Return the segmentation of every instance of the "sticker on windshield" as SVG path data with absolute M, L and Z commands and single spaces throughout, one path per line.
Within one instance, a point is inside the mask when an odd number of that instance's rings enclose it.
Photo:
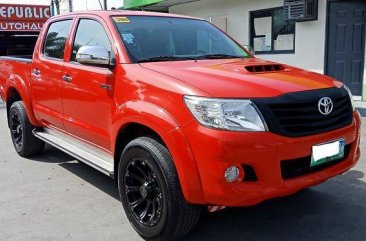
M 131 33 L 123 33 L 121 34 L 124 42 L 128 44 L 132 44 L 134 43 L 134 39 L 136 37 Z
M 117 23 L 128 23 L 131 21 L 126 17 L 113 17 L 113 20 Z

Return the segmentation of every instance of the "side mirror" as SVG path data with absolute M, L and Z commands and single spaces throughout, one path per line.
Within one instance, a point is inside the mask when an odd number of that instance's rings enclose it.
M 76 55 L 76 61 L 79 63 L 87 65 L 100 65 L 107 66 L 111 64 L 111 61 L 110 54 L 106 49 L 105 47 L 101 46 L 81 46 Z

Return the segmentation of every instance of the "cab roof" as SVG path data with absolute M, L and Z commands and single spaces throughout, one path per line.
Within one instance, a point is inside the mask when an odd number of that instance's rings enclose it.
M 91 10 L 87 11 L 77 11 L 70 13 L 68 13 L 62 14 L 51 18 L 55 18 L 68 16 L 87 15 L 87 14 L 100 16 L 100 17 L 104 18 L 108 18 L 112 16 L 143 16 L 164 17 L 173 17 L 178 18 L 195 19 L 199 19 L 201 18 L 197 18 L 183 15 L 166 13 L 152 12 L 141 11 L 121 10 Z

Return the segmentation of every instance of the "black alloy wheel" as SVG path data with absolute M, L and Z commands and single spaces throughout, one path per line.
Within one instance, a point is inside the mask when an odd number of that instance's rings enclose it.
M 165 145 L 155 139 L 148 137 L 140 137 L 130 142 L 125 148 L 121 156 L 118 171 L 118 185 L 121 201 L 127 216 L 134 229 L 138 232 L 140 236 L 146 240 L 153 241 L 167 241 L 179 239 L 192 231 L 198 223 L 201 211 L 201 207 L 187 203 L 183 195 L 175 166 L 170 154 Z
M 162 203 L 163 196 L 158 179 L 151 165 L 141 158 L 132 158 L 129 162 L 125 171 L 125 194 L 127 198 L 130 209 L 134 216 L 137 221 L 142 225 L 146 227 L 152 227 L 156 225 L 160 220 L 163 208 L 163 201 Z
M 23 146 L 23 128 L 19 115 L 16 111 L 12 111 L 10 117 L 10 128 L 12 137 L 15 147 L 17 150 L 21 150 Z
M 14 147 L 17 153 L 22 157 L 28 157 L 40 154 L 43 152 L 45 144 L 44 142 L 34 136 L 32 132 L 35 128 L 30 122 L 28 118 L 26 110 L 23 101 L 18 101 L 13 103 L 10 108 L 8 114 L 8 122 Z

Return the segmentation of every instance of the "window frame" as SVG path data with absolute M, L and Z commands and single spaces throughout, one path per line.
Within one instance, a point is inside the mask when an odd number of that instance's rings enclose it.
M 75 61 L 72 60 L 73 49 L 75 41 L 77 34 L 78 29 L 81 21 L 84 20 L 91 20 L 96 22 L 100 24 L 102 27 L 107 37 L 111 47 L 110 59 L 111 57 L 112 62 L 115 61 L 116 56 L 114 48 L 113 42 L 111 39 L 110 35 L 106 29 L 104 24 L 100 21 L 100 19 L 88 16 L 81 16 L 74 21 L 76 21 L 72 37 L 70 44 L 70 49 L 69 58 L 67 61 L 68 63 L 80 66 L 86 66 L 90 67 L 106 69 L 111 68 L 107 66 L 102 66 L 88 65 L 80 64 L 79 62 Z
M 47 29 L 43 38 L 42 46 L 41 57 L 45 59 L 52 60 L 62 62 L 66 61 L 65 60 L 65 55 L 68 43 L 68 41 L 72 32 L 74 22 L 74 18 L 66 18 L 62 19 L 59 19 L 48 24 Z M 61 58 L 50 57 L 46 55 L 45 54 L 45 50 L 46 42 L 50 27 L 55 23 L 61 22 L 63 21 L 71 21 L 71 22 L 68 34 L 67 33 L 64 49 L 64 53 L 63 58 L 59 59 Z
M 249 12 L 249 40 L 250 46 L 252 46 L 254 50 L 254 36 L 255 38 L 254 30 L 255 32 L 254 25 L 254 14 L 264 12 L 271 12 L 271 19 L 272 17 L 271 26 L 271 48 L 273 48 L 269 51 L 255 51 L 255 55 L 277 54 L 295 54 L 296 50 L 296 23 L 294 20 L 294 35 L 293 46 L 293 50 L 273 50 L 274 46 L 274 11 L 277 10 L 283 10 L 283 7 L 275 7 L 271 8 L 257 10 L 254 10 Z

